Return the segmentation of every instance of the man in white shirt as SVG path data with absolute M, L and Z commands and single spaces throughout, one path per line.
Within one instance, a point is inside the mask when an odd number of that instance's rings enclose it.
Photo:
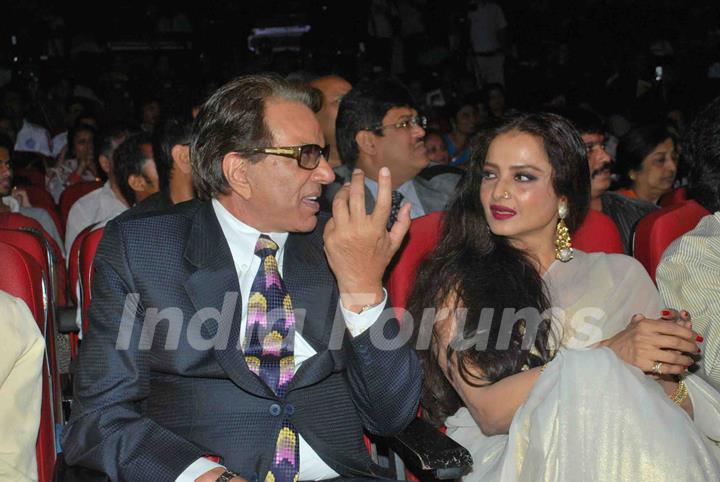
M 32 207 L 26 192 L 21 189 L 13 188 L 13 174 L 11 154 L 12 150 L 12 143 L 4 135 L 0 135 L 0 213 L 5 212 L 18 213 L 34 219 L 39 222 L 48 235 L 50 235 L 57 244 L 62 252 L 63 244 L 56 226 L 51 217 L 43 208 Z
M 66 224 L 65 243 L 65 251 L 69 254 L 73 243 L 78 234 L 87 227 L 99 223 L 105 222 L 128 208 L 128 204 L 122 194 L 113 170 L 113 159 L 115 150 L 127 137 L 127 132 L 123 129 L 111 129 L 103 137 L 98 161 L 101 168 L 106 174 L 108 179 L 102 187 L 83 196 L 74 203 L 69 212 Z
M 421 384 L 420 365 L 387 303 L 381 277 L 409 227 L 409 205 L 399 210 L 394 228 L 387 232 L 392 182 L 388 169 L 379 170 L 377 208 L 367 215 L 362 201 L 363 175 L 359 170 L 336 197 L 333 220 L 318 212 L 321 187 L 333 180 L 322 131 L 310 108 L 308 93 L 277 77 L 258 75 L 238 78 L 221 87 L 202 106 L 194 124 L 190 155 L 199 199 L 179 204 L 168 210 L 121 217 L 108 223 L 96 256 L 89 331 L 83 343 L 77 369 L 74 413 L 64 432 L 63 447 L 67 462 L 105 472 L 113 480 L 196 481 L 256 480 L 290 481 L 385 475 L 370 459 L 362 440 L 362 430 L 387 435 L 402 430 L 415 416 Z

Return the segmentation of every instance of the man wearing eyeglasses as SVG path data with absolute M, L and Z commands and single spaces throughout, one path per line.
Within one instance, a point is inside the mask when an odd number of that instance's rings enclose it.
M 389 227 L 396 218 L 392 215 L 402 205 L 411 204 L 411 217 L 415 218 L 435 211 L 444 210 L 454 192 L 460 176 L 454 173 L 446 173 L 427 179 L 417 176 L 429 163 L 424 140 L 427 118 L 418 114 L 411 95 L 404 85 L 393 79 L 381 79 L 361 83 L 343 97 L 339 109 L 336 130 L 339 151 L 344 164 L 334 169 L 338 177 L 333 184 L 327 186 L 323 195 L 330 206 L 336 194 L 350 177 L 354 169 L 361 169 L 365 175 L 365 206 L 368 211 L 373 209 L 377 195 L 379 169 L 386 165 L 392 173 L 393 207 L 389 221 Z
M 263 480 L 276 482 L 344 477 L 375 478 L 385 474 L 371 462 L 362 440 L 363 429 L 385 435 L 400 431 L 413 419 L 420 394 L 421 372 L 413 350 L 400 339 L 398 321 L 383 314 L 387 298 L 381 282 L 384 270 L 401 243 L 410 223 L 409 206 L 401 209 L 392 230 L 385 229 L 391 208 L 391 173 L 386 169 L 379 170 L 377 203 L 368 215 L 363 204 L 363 175 L 359 170 L 336 195 L 332 218 L 318 213 L 320 189 L 334 179 L 323 133 L 310 107 L 309 95 L 276 76 L 240 77 L 217 90 L 201 108 L 194 123 L 190 152 L 198 198 L 161 212 L 139 214 L 109 223 L 96 256 L 90 326 L 79 353 L 72 418 L 64 430 L 63 449 L 68 463 L 104 472 L 113 480 L 194 481 Z
M 580 133 L 586 148 L 591 178 L 591 193 L 590 208 L 602 212 L 612 218 L 619 230 L 626 254 L 632 255 L 632 244 L 635 227 L 641 218 L 655 210 L 656 206 L 650 203 L 618 194 L 609 190 L 611 183 L 611 171 L 613 159 L 607 151 L 604 127 L 601 119 L 589 109 L 577 108 L 562 113 L 571 120 Z

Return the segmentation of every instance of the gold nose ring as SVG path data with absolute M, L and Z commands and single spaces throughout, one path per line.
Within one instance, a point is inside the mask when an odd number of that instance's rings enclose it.
M 510 197 L 510 193 L 506 191 L 503 194 L 503 199 L 509 199 Z

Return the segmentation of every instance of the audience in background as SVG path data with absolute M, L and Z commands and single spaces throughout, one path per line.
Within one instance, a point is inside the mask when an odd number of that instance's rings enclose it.
M 127 216 L 141 212 L 147 212 L 166 209 L 176 204 L 195 198 L 189 148 L 192 126 L 190 120 L 184 120 L 180 118 L 169 118 L 157 129 L 153 139 L 153 154 L 158 177 L 158 191 L 137 204 L 127 212 Z
M 3 333 L 0 337 L 0 425 L 4 434 L 0 439 L 0 480 L 24 482 L 37 481 L 36 444 L 40 419 L 42 380 L 41 376 L 45 351 L 45 343 L 37 323 L 24 301 L 14 297 L 4 291 L 0 291 L 0 325 L 3 329 Z
M 476 130 L 478 125 L 478 120 L 477 111 L 475 105 L 469 101 L 451 105 L 448 111 L 451 127 L 451 131 L 443 137 L 447 146 L 447 150 L 451 158 L 450 165 L 457 166 L 463 165 L 469 161 L 472 137 Z
M 113 170 L 120 190 L 128 206 L 133 206 L 147 198 L 159 190 L 158 174 L 153 155 L 152 137 L 144 132 L 130 136 L 118 147 L 114 154 Z
M 640 219 L 657 208 L 654 204 L 638 199 L 634 199 L 609 190 L 611 183 L 611 173 L 613 165 L 613 159 L 607 151 L 604 126 L 600 118 L 592 111 L 585 109 L 574 109 L 561 112 L 565 117 L 569 119 L 580 133 L 586 149 L 591 179 L 590 208 L 602 212 L 611 217 L 617 226 L 621 236 L 624 248 L 626 254 L 631 255 L 634 229 Z
M 84 124 L 77 124 L 68 132 L 68 148 L 64 157 L 61 156 L 55 166 L 47 170 L 46 177 L 46 188 L 56 202 L 59 202 L 60 196 L 67 186 L 82 181 L 89 181 L 96 180 L 98 176 L 96 161 L 95 138 L 95 129 L 91 126 Z
M 43 228 L 55 241 L 62 250 L 63 243 L 56 226 L 51 217 L 45 209 L 32 206 L 25 190 L 14 187 L 13 178 L 12 143 L 6 136 L 0 134 L 0 213 L 5 212 L 9 212 L 18 213 L 34 219 L 39 222 Z
M 689 311 L 692 317 L 693 329 L 699 332 L 704 338 L 703 354 L 699 362 L 701 368 L 697 373 L 720 390 L 720 98 L 717 98 L 697 116 L 684 137 L 682 158 L 690 164 L 689 189 L 690 197 L 711 213 L 700 221 L 696 228 L 679 238 L 665 250 L 656 272 L 656 280 L 661 294 L 667 305 L 682 307 Z
M 671 191 L 676 178 L 678 163 L 678 148 L 677 141 L 673 133 L 662 124 L 646 125 L 632 129 L 622 137 L 617 149 L 616 171 L 619 176 L 619 188 L 617 192 L 631 198 L 643 200 L 652 204 L 657 204 L 661 196 Z
M 450 155 L 443 135 L 436 131 L 427 131 L 424 140 L 427 154 L 429 161 L 429 166 L 436 165 L 448 165 L 450 162 Z

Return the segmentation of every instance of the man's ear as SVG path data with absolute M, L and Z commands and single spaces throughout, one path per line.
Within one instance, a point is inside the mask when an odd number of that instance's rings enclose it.
M 171 154 L 174 164 L 183 174 L 190 174 L 192 169 L 190 164 L 189 147 L 188 145 L 179 145 L 179 144 L 172 147 Z
M 248 178 L 248 170 L 250 166 L 251 162 L 236 152 L 229 152 L 223 157 L 222 164 L 222 171 L 231 189 L 245 199 L 250 199 L 252 193 L 251 184 Z
M 98 158 L 98 162 L 100 166 L 103 171 L 104 172 L 109 175 L 112 168 L 112 163 L 110 159 L 106 156 L 104 154 L 100 154 Z
M 362 130 L 357 132 L 355 136 L 355 140 L 358 146 L 359 152 L 365 153 L 367 155 L 375 155 L 377 149 L 376 144 L 376 136 L 370 131 L 366 130 Z
M 141 192 L 145 190 L 147 186 L 146 182 L 142 175 L 134 174 L 130 174 L 128 177 L 128 184 L 134 192 Z

